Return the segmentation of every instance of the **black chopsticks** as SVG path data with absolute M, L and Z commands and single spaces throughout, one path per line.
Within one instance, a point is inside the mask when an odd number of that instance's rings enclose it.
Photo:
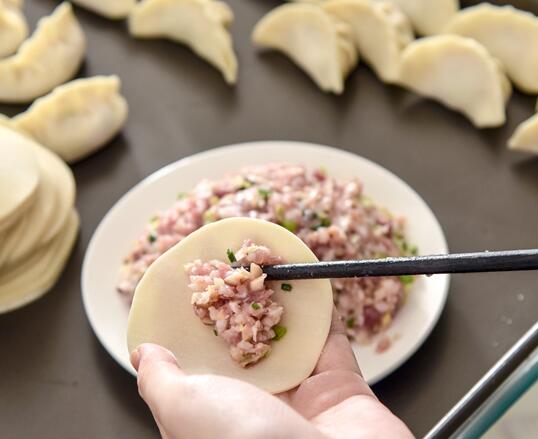
M 284 280 L 334 278 L 341 278 L 381 276 L 425 275 L 448 273 L 464 273 L 533 270 L 538 270 L 538 249 L 530 249 L 526 250 L 488 251 L 483 252 L 406 257 L 363 260 L 333 261 L 313 263 L 285 264 L 269 266 L 264 266 L 263 270 L 269 280 Z

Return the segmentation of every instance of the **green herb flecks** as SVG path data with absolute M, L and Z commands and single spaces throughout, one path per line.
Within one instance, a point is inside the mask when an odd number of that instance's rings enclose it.
M 283 326 L 279 325 L 276 325 L 272 328 L 275 333 L 273 340 L 277 341 L 283 338 L 287 332 L 287 328 Z
M 187 195 L 187 193 L 183 192 L 179 192 L 177 195 L 177 200 L 179 200 L 184 199 Z
M 261 308 L 260 304 L 259 304 L 255 302 L 254 301 L 251 305 L 251 307 L 255 310 L 259 310 Z
M 291 284 L 287 283 L 282 283 L 281 285 L 281 289 L 288 292 L 292 291 L 292 287 L 293 288 Z
M 410 275 L 401 275 L 403 276 L 399 276 L 400 281 L 402 282 L 404 286 L 406 286 L 411 285 L 414 281 L 414 276 Z
M 261 197 L 266 201 L 267 201 L 272 192 L 270 190 L 262 188 L 258 188 L 258 192 Z
M 292 220 L 284 219 L 283 219 L 280 224 L 282 226 L 291 232 L 294 233 L 297 231 L 298 226 L 296 222 Z
M 228 260 L 229 258 L 230 263 L 234 263 L 237 262 L 236 256 L 232 250 L 228 248 L 226 252 L 227 254 Z
M 211 223 L 216 221 L 216 216 L 214 212 L 210 210 L 206 210 L 203 214 L 203 219 L 204 225 L 207 224 Z
M 157 235 L 153 230 L 148 236 L 148 239 L 149 243 L 154 243 L 156 241 L 158 236 Z
M 216 329 L 213 329 L 213 332 L 215 336 L 218 336 L 218 333 Z
M 346 320 L 346 326 L 349 328 L 353 328 L 355 324 L 355 318 L 353 317 L 351 317 Z

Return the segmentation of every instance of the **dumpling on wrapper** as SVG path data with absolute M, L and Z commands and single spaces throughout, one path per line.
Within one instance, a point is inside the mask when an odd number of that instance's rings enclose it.
M 538 113 L 521 123 L 516 129 L 508 141 L 508 146 L 510 149 L 530 152 L 538 155 Z M 538 100 L 537 102 L 535 110 L 538 111 Z
M 438 35 L 417 40 L 405 48 L 402 57 L 400 83 L 419 94 L 436 100 L 448 107 L 465 115 L 477 128 L 496 127 L 505 123 L 505 105 L 511 93 L 511 86 L 499 62 L 489 54 L 485 48 L 472 39 L 450 35 Z
M 76 4 L 97 14 L 113 20 L 123 19 L 127 17 L 136 4 L 136 0 L 71 0 Z
M 534 94 L 538 94 L 538 17 L 531 13 L 522 11 L 510 6 L 496 6 L 484 3 L 473 7 L 465 8 L 453 17 L 445 29 L 446 33 L 455 34 L 475 39 L 480 43 L 495 57 L 502 63 L 510 79 L 514 82 L 515 86 L 524 92 Z
M 418 34 L 423 35 L 433 35 L 442 32 L 444 28 L 449 21 L 459 10 L 459 0 L 388 0 L 400 8 L 407 16 L 410 20 L 413 27 Z
M 414 38 L 410 23 L 405 15 L 394 5 L 387 1 L 361 0 L 330 0 L 322 4 L 322 8 L 329 13 L 349 25 L 354 43 L 359 52 L 361 59 L 368 63 L 380 78 L 384 81 L 390 83 L 397 81 L 399 75 L 401 52 Z
M 61 3 L 50 16 L 42 18 L 38 23 L 37 28 L 31 37 L 22 44 L 17 53 L 0 61 L 0 102 L 15 103 L 24 103 L 29 102 L 47 93 L 57 86 L 72 78 L 78 72 L 85 55 L 86 43 L 84 34 L 73 12 L 72 7 L 69 3 Z
M 268 355 L 257 363 L 247 368 L 242 367 L 230 356 L 228 344 L 196 316 L 191 302 L 192 292 L 189 288 L 189 277 L 183 266 L 197 260 L 206 261 L 227 259 L 228 250 L 240 248 L 245 241 L 250 239 L 259 245 L 267 247 L 273 256 L 281 256 L 287 263 L 314 262 L 318 260 L 310 249 L 296 236 L 281 226 L 262 220 L 247 218 L 229 218 L 209 224 L 192 233 L 157 259 L 147 270 L 136 289 L 128 320 L 127 339 L 129 351 L 133 350 L 142 343 L 156 343 L 172 351 L 183 369 L 188 373 L 201 374 L 216 374 L 243 380 L 272 393 L 283 392 L 298 385 L 312 373 L 318 360 L 330 329 L 333 305 L 331 285 L 329 279 L 290 281 L 284 290 L 278 282 L 267 282 L 274 291 L 273 299 L 283 307 L 281 323 L 287 330 L 285 336 L 274 342 Z
M 166 38 L 186 45 L 192 49 L 196 54 L 219 70 L 228 84 L 235 84 L 237 80 L 237 60 L 233 48 L 232 40 L 228 28 L 233 20 L 233 13 L 226 3 L 214 0 L 143 0 L 134 9 L 129 17 L 129 33 L 136 38 Z
M 127 119 L 128 107 L 126 100 L 120 93 L 121 82 L 117 76 L 97 76 L 89 78 L 78 79 L 58 87 L 51 93 L 37 100 L 24 112 L 14 117 L 10 122 L 12 127 L 34 139 L 41 144 L 54 151 L 68 162 L 74 162 L 89 155 L 110 141 L 123 127 Z
M 28 26 L 24 16 L 18 7 L 6 0 L 0 0 L 0 58 L 13 54 L 28 36 Z
M 308 74 L 321 90 L 338 94 L 343 92 L 345 78 L 358 62 L 358 56 L 352 41 L 352 33 L 349 25 L 338 20 L 316 5 L 304 3 L 294 3 L 280 6 L 272 10 L 257 23 L 252 34 L 252 41 L 258 46 L 265 49 L 274 49 L 283 52 Z

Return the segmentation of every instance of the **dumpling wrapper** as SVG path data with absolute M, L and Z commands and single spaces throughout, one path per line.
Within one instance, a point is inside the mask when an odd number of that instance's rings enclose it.
M 34 250 L 49 243 L 60 231 L 65 224 L 74 204 L 75 198 L 75 181 L 71 169 L 56 155 L 44 147 L 34 143 L 33 147 L 40 169 L 40 181 L 36 196 L 31 205 L 24 213 L 20 220 L 6 231 L 6 236 L 0 247 L 0 273 L 4 266 L 12 266 L 29 255 Z
M 116 20 L 126 18 L 129 14 L 136 4 L 136 0 L 71 0 L 75 4 L 91 11 L 106 18 Z
M 403 52 L 401 70 L 400 83 L 417 93 L 436 100 L 468 117 L 477 128 L 501 126 L 505 121 L 505 105 L 511 93 L 511 86 L 498 61 L 489 54 L 484 47 L 472 39 L 451 35 L 440 35 L 420 39 L 410 44 Z
M 0 0 L 0 58 L 13 54 L 19 47 L 27 37 L 29 32 L 27 22 L 20 9 L 6 0 Z
M 228 84 L 235 84 L 237 80 L 237 60 L 233 48 L 232 37 L 227 29 L 233 20 L 233 13 L 226 3 L 212 0 L 143 0 L 134 8 L 129 17 L 129 31 L 132 36 L 139 38 L 167 38 L 188 46 L 199 56 L 219 70 Z
M 502 63 L 509 77 L 519 89 L 527 93 L 538 94 L 538 17 L 529 12 L 522 11 L 510 6 L 496 6 L 489 4 L 481 4 L 476 6 L 464 9 L 453 17 L 446 27 L 445 32 L 472 38 L 484 45 L 487 50 Z
M 395 6 L 391 2 L 368 0 L 330 0 L 322 4 L 323 9 L 350 26 L 354 43 L 359 52 L 361 58 L 365 60 L 382 80 L 389 83 L 396 82 L 399 76 L 401 52 L 414 38 L 410 23 L 405 15 Z
M 84 34 L 73 12 L 71 4 L 67 3 L 61 3 L 50 16 L 40 19 L 33 35 L 22 44 L 17 53 L 0 61 L 0 102 L 13 103 L 27 103 L 47 93 L 57 86 L 72 78 L 78 72 L 85 55 L 86 43 Z
M 388 0 L 400 8 L 407 16 L 410 20 L 416 32 L 421 35 L 433 35 L 442 32 L 444 28 L 449 21 L 459 10 L 459 0 Z
M 27 259 L 7 271 L 3 270 L 0 273 L 0 314 L 17 309 L 39 298 L 48 292 L 55 284 L 63 270 L 76 240 L 79 224 L 79 217 L 75 210 L 72 210 L 60 232 L 48 245 L 39 249 Z
M 11 120 L 11 124 L 15 129 L 28 135 L 44 146 L 52 150 L 68 162 L 74 162 L 92 153 L 110 141 L 122 128 L 126 121 L 128 113 L 128 106 L 126 100 L 120 93 L 121 82 L 117 76 L 97 76 L 90 78 L 78 79 L 56 88 L 49 94 L 37 100 L 23 113 L 16 116 Z
M 39 166 L 33 150 L 33 142 L 12 130 L 0 125 L 0 220 L 0 232 L 5 230 L 18 220 L 20 216 L 30 205 L 37 193 L 40 175 Z
M 338 94 L 343 92 L 345 78 L 358 62 L 358 55 L 352 41 L 351 30 L 348 25 L 334 18 L 317 5 L 305 3 L 293 3 L 279 6 L 268 13 L 257 23 L 253 31 L 252 37 L 253 43 L 262 48 L 278 50 L 287 55 L 291 60 L 308 74 L 321 90 Z
M 251 367 L 243 368 L 230 357 L 228 345 L 223 339 L 214 335 L 211 326 L 203 324 L 193 311 L 191 303 L 192 292 L 187 287 L 189 281 L 184 269 L 184 265 L 197 259 L 206 260 L 218 259 L 226 260 L 226 249 L 239 249 L 244 240 L 249 238 L 258 244 L 267 246 L 274 255 L 282 256 L 286 262 L 316 262 L 317 258 L 299 238 L 284 228 L 272 223 L 250 218 L 229 218 L 207 225 L 191 234 L 156 260 L 147 270 L 136 289 L 129 316 L 127 336 L 128 346 L 130 352 L 142 343 L 151 342 L 164 346 L 174 353 L 180 365 L 187 373 L 200 374 L 217 374 L 243 380 L 272 393 L 279 393 L 295 387 L 311 374 L 319 358 L 330 328 L 333 304 L 331 285 L 329 279 L 292 281 L 292 292 L 282 292 L 279 281 L 274 283 L 274 299 L 284 307 L 284 313 L 280 324 L 287 328 L 287 334 L 281 339 L 272 343 L 272 349 L 268 356 Z

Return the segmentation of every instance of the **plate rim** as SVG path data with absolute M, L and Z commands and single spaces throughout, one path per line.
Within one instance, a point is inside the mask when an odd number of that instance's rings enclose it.
M 83 308 L 94 334 L 107 353 L 124 369 L 132 375 L 136 377 L 136 372 L 132 365 L 126 362 L 115 350 L 110 348 L 98 330 L 90 309 L 88 294 L 84 287 L 89 270 L 88 266 L 96 244 L 97 237 L 115 211 L 121 208 L 133 195 L 139 189 L 146 186 L 168 174 L 178 167 L 187 166 L 190 162 L 202 160 L 207 156 L 218 154 L 224 151 L 247 149 L 255 147 L 259 148 L 269 144 L 279 146 L 293 144 L 305 148 L 348 156 L 354 160 L 360 160 L 377 169 L 390 174 L 417 197 L 432 217 L 439 232 L 443 249 L 448 254 L 449 249 L 445 233 L 437 217 L 429 205 L 413 187 L 391 170 L 370 159 L 350 151 L 335 147 L 308 142 L 289 140 L 258 140 L 231 144 L 215 147 L 178 159 L 160 168 L 146 176 L 120 196 L 101 219 L 92 234 L 85 251 L 81 271 L 80 284 Z M 401 366 L 419 350 L 430 335 L 437 324 L 446 306 L 451 280 L 451 276 L 447 274 L 442 274 L 443 280 L 442 296 L 440 304 L 423 334 L 411 348 L 388 368 L 370 377 L 366 382 L 371 386 L 385 378 Z

